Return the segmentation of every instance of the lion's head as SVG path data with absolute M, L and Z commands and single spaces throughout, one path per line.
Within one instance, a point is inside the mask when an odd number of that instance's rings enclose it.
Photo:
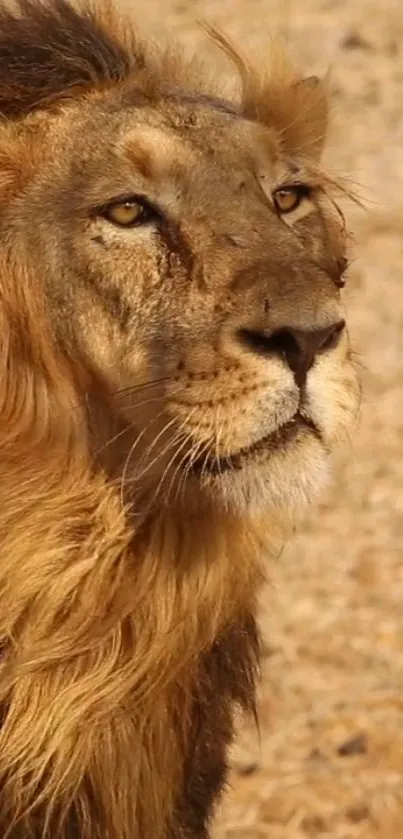
M 238 59 L 243 79 L 243 96 L 230 102 L 192 83 L 191 72 L 167 59 L 154 60 L 137 43 L 115 42 L 87 17 L 87 32 L 77 48 L 72 44 L 77 17 L 63 2 L 41 9 L 24 1 L 22 7 L 50 39 L 45 52 L 36 56 L 28 22 L 25 26 L 26 53 L 9 65 L 0 84 L 0 110 L 13 120 L 1 126 L 0 141 L 4 187 L 0 224 L 2 241 L 36 273 L 36 293 L 43 298 L 43 313 L 56 348 L 80 374 L 76 381 L 79 402 L 85 400 L 98 454 L 124 471 L 126 486 L 154 492 L 162 487 L 164 498 L 192 497 L 243 511 L 249 507 L 297 506 L 322 486 L 332 445 L 345 432 L 356 409 L 357 386 L 349 354 L 345 317 L 340 295 L 345 267 L 345 229 L 319 161 L 327 125 L 327 99 L 322 83 L 313 78 L 301 80 L 279 59 L 265 80 Z M 1 37 L 11 41 L 18 24 L 5 21 Z M 62 29 L 70 31 L 71 43 L 64 45 Z
M 344 221 L 332 197 L 333 184 L 319 164 L 327 123 L 327 97 L 321 81 L 298 78 L 279 53 L 266 73 L 254 70 L 217 33 L 213 36 L 239 66 L 242 92 L 223 96 L 200 71 L 175 55 L 146 48 L 108 10 L 75 12 L 65 0 L 18 0 L 0 7 L 0 738 L 0 831 L 2 835 L 94 839 L 204 835 L 204 825 L 225 777 L 225 748 L 231 738 L 234 702 L 253 709 L 258 640 L 254 620 L 257 588 L 262 578 L 262 558 L 280 509 L 293 514 L 322 487 L 333 443 L 345 435 L 357 407 L 357 383 L 350 357 L 341 293 L 346 262 Z

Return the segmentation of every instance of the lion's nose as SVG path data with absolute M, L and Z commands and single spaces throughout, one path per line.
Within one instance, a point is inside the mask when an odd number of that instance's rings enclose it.
M 345 328 L 345 320 L 339 320 L 324 328 L 311 330 L 283 327 L 269 333 L 247 329 L 241 329 L 238 334 L 244 346 L 256 354 L 269 357 L 274 355 L 282 357 L 293 372 L 295 380 L 299 387 L 303 387 L 308 372 L 318 354 L 323 353 L 337 345 Z

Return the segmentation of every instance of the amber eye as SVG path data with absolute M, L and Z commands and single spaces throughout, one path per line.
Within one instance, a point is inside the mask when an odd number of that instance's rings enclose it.
M 279 214 L 285 214 L 294 211 L 300 204 L 303 198 L 308 197 L 309 191 L 307 187 L 299 185 L 292 186 L 280 188 L 273 193 L 273 198 L 276 209 Z
M 101 214 L 105 219 L 118 226 L 127 228 L 137 226 L 150 220 L 153 214 L 153 210 L 144 201 L 133 199 L 116 201 L 103 208 Z

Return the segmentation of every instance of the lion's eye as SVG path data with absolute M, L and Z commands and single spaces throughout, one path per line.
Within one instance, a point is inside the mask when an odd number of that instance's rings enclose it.
M 298 185 L 294 185 L 296 186 L 284 187 L 276 190 L 273 194 L 273 199 L 276 209 L 279 214 L 285 214 L 291 212 L 297 208 L 303 198 L 307 197 L 309 191 L 307 187 Z
M 137 226 L 150 220 L 154 214 L 151 207 L 141 200 L 131 199 L 116 201 L 103 208 L 101 214 L 105 219 L 118 226 L 127 228 Z

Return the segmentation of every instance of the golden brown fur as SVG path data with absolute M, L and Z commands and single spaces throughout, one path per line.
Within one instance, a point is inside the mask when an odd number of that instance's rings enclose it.
M 298 80 L 279 51 L 268 74 L 253 71 L 218 33 L 213 36 L 239 65 L 244 93 L 230 102 L 222 100 L 198 67 L 189 67 L 174 53 L 161 55 L 144 47 L 112 11 L 75 13 L 63 0 L 20 0 L 16 11 L 0 10 L 0 449 L 0 630 L 1 634 L 0 833 L 3 839 L 170 839 L 206 837 L 213 806 L 225 782 L 226 754 L 237 704 L 253 713 L 259 647 L 254 615 L 256 595 L 263 577 L 262 560 L 283 520 L 294 517 L 323 485 L 330 448 L 345 434 L 357 404 L 357 387 L 345 333 L 319 351 L 302 372 L 283 361 L 295 352 L 293 334 L 305 336 L 339 322 L 346 233 L 330 196 L 331 184 L 318 165 L 327 122 L 326 94 L 320 82 Z M 151 225 L 123 231 L 108 222 L 100 210 L 117 196 L 139 192 L 165 211 Z M 309 184 L 309 194 L 295 213 L 280 219 L 273 208 L 272 190 L 288 181 Z

